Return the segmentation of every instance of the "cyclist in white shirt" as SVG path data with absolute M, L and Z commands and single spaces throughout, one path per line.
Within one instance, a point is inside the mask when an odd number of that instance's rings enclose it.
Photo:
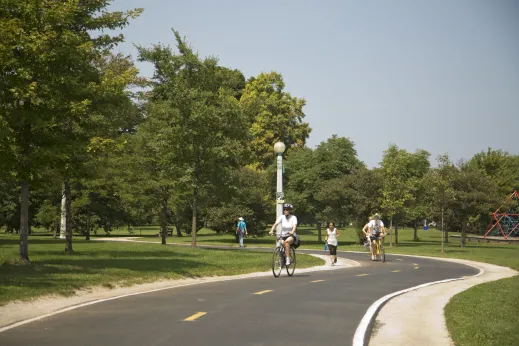
M 281 233 L 277 235 L 282 239 L 286 254 L 290 253 L 290 246 L 294 243 L 295 239 L 295 233 L 297 226 L 297 217 L 291 214 L 293 207 L 290 203 L 285 203 L 283 206 L 283 211 L 284 215 L 280 216 L 273 225 L 269 234 L 272 235 L 279 224 L 281 224 Z M 286 266 L 290 265 L 290 257 L 287 254 L 286 258 Z
M 373 262 L 376 258 L 375 250 L 376 251 L 375 241 L 379 238 L 383 238 L 386 234 L 385 228 L 383 223 L 378 213 L 373 216 L 373 218 L 368 224 L 368 230 L 365 234 L 370 244 L 370 248 Z

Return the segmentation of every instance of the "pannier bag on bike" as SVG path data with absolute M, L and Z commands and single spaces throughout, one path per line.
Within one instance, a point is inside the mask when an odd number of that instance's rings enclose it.
M 295 234 L 294 239 L 293 247 L 297 249 L 300 245 L 300 237 L 296 235 Z
M 294 234 L 294 243 L 291 245 L 295 248 L 293 249 L 297 249 L 301 244 L 301 240 L 298 235 Z

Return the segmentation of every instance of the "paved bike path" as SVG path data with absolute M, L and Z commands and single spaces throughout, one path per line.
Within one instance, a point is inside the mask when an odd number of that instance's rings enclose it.
M 206 345 L 210 344 L 239 345 L 349 345 L 359 323 L 369 306 L 379 298 L 389 293 L 428 282 L 477 274 L 477 269 L 460 264 L 433 260 L 390 255 L 386 263 L 372 262 L 366 254 L 340 253 L 340 257 L 358 261 L 362 266 L 342 270 L 301 273 L 289 278 L 284 270 L 280 278 L 264 277 L 212 283 L 178 288 L 117 299 L 66 312 L 0 333 L 0 345 L 50 345 L 54 346 L 85 345 Z M 308 251 L 303 252 L 320 253 L 324 251 Z

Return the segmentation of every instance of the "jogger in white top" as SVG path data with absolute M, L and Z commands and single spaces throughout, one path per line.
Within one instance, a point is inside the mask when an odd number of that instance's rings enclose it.
M 340 231 L 335 228 L 335 226 L 334 222 L 330 222 L 328 225 L 327 232 L 327 236 L 325 240 L 327 242 L 327 246 L 329 250 L 330 254 L 331 265 L 334 265 L 337 261 L 337 257 L 336 250 L 337 252 L 338 241 L 337 239 L 340 235 Z

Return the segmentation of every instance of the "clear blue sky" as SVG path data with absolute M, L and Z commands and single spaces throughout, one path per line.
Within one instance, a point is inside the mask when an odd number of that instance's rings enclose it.
M 145 8 L 144 13 L 123 31 L 128 41 L 118 49 L 135 57 L 134 43 L 147 46 L 154 43 L 175 44 L 170 28 L 178 30 L 202 56 L 214 55 L 219 57 L 221 65 L 242 70 L 247 78 L 263 71 L 275 70 L 283 75 L 288 93 L 306 99 L 305 118 L 313 130 L 307 143 L 313 147 L 334 134 L 354 140 L 360 159 L 370 167 L 377 166 L 385 149 L 391 142 L 410 151 L 420 148 L 431 152 L 433 162 L 436 155 L 447 152 L 453 160 L 466 159 L 489 146 L 519 154 L 519 0 L 433 0 L 425 1 L 403 0 L 341 1 L 269 0 L 257 1 L 235 0 L 203 0 L 181 1 L 151 0 L 115 0 L 110 9 Z M 140 64 L 141 72 L 149 77 L 152 72 L 151 66 Z

